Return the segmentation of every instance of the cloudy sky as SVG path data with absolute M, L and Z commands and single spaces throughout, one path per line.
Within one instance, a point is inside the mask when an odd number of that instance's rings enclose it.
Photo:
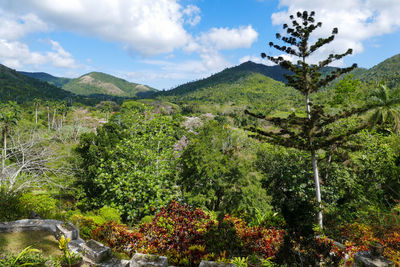
M 287 21 L 290 14 L 294 14 L 299 10 L 315 10 L 318 20 L 323 22 L 323 27 L 316 32 L 313 38 L 327 36 L 335 26 L 340 29 L 335 41 L 314 56 L 315 61 L 332 52 L 343 52 L 352 47 L 355 54 L 335 64 L 339 67 L 356 63 L 360 66 L 369 68 L 387 58 L 400 52 L 400 0 L 186 0 L 0 0 L 0 63 L 17 70 L 32 71 L 43 71 L 56 76 L 76 77 L 91 71 L 101 71 L 135 82 L 146 84 L 159 89 L 169 89 L 182 83 L 201 78 L 249 60 L 270 65 L 258 57 L 262 51 L 273 56 L 279 54 L 266 45 L 274 39 L 275 33 L 281 31 L 281 25 Z

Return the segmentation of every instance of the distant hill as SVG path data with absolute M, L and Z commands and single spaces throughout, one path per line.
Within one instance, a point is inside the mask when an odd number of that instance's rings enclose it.
M 385 81 L 389 88 L 400 88 L 400 54 L 398 54 L 389 58 L 369 69 L 358 73 L 354 74 L 355 78 L 365 82 L 375 81 L 376 82 Z
M 248 61 L 237 66 L 230 68 L 224 70 L 207 78 L 196 81 L 190 82 L 179 86 L 171 90 L 167 91 L 159 92 L 153 95 L 154 97 L 163 96 L 182 96 L 194 91 L 199 90 L 203 88 L 215 86 L 219 84 L 229 84 L 234 83 L 238 80 L 242 78 L 250 73 L 257 73 L 270 78 L 276 81 L 286 83 L 285 74 L 290 74 L 291 72 L 277 65 L 273 66 L 268 66 L 261 64 L 256 63 Z M 327 67 L 322 70 L 323 75 L 325 75 L 337 68 L 331 67 Z
M 70 78 L 58 77 L 53 76 L 47 73 L 41 72 L 26 72 L 18 71 L 19 73 L 29 77 L 37 79 L 42 81 L 47 82 L 51 84 L 61 88 L 71 80 Z
M 115 77 L 114 76 L 99 72 L 92 72 L 75 79 L 72 79 L 67 83 L 63 85 L 63 89 L 81 95 L 90 95 L 99 94 L 116 96 L 125 97 L 136 97 L 143 98 L 158 91 L 157 90 L 148 86 L 129 82 L 123 79 Z
M 35 98 L 60 100 L 61 99 L 70 98 L 74 98 L 75 95 L 60 88 L 46 82 L 41 81 L 37 79 L 26 76 L 12 69 L 0 64 L 0 96 L 1 102 L 9 101 L 10 100 L 19 102 L 23 102 L 31 100 Z
M 186 104 L 195 103 L 202 105 L 209 111 L 211 111 L 207 106 L 217 105 L 220 112 L 224 106 L 244 108 L 249 107 L 264 109 L 266 106 L 270 109 L 264 112 L 271 112 L 275 108 L 280 107 L 280 111 L 288 111 L 297 105 L 300 96 L 298 92 L 292 88 L 288 87 L 283 83 L 275 80 L 260 73 L 263 69 L 259 67 L 257 63 L 245 63 L 237 67 L 230 68 L 201 80 L 181 85 L 176 88 L 169 91 L 159 92 L 152 96 L 163 101 Z M 252 67 L 256 67 L 256 71 L 251 71 Z

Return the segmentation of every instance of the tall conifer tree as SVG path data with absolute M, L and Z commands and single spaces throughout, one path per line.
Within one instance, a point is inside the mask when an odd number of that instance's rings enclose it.
M 292 114 L 287 118 L 273 117 L 269 117 L 259 114 L 255 114 L 246 110 L 246 113 L 255 117 L 267 120 L 276 126 L 280 128 L 280 132 L 272 131 L 267 131 L 254 128 L 250 128 L 251 131 L 273 143 L 287 147 L 295 148 L 308 151 L 311 153 L 317 202 L 319 206 L 318 219 L 318 223 L 321 228 L 323 227 L 323 222 L 318 163 L 316 152 L 320 149 L 326 149 L 333 145 L 337 145 L 345 141 L 349 135 L 357 132 L 366 127 L 364 124 L 356 128 L 339 135 L 333 136 L 327 126 L 340 119 L 364 112 L 369 109 L 366 107 L 345 111 L 341 114 L 331 115 L 325 114 L 322 106 L 311 103 L 310 95 L 316 92 L 341 75 L 350 71 L 356 67 L 356 64 L 347 68 L 340 68 L 336 69 L 326 76 L 322 76 L 321 70 L 333 62 L 342 58 L 352 53 L 352 49 L 348 49 L 344 54 L 331 54 L 324 60 L 318 62 L 318 64 L 312 64 L 308 63 L 310 56 L 323 46 L 333 41 L 338 31 L 337 27 L 332 30 L 332 35 L 326 38 L 320 38 L 314 43 L 310 45 L 310 36 L 313 31 L 322 26 L 322 22 L 314 22 L 315 11 L 309 12 L 305 11 L 303 12 L 298 12 L 296 17 L 292 15 L 290 17 L 292 25 L 290 28 L 286 23 L 283 27 L 287 34 L 285 37 L 277 33 L 276 38 L 285 44 L 281 45 L 270 42 L 269 45 L 274 48 L 287 54 L 292 57 L 297 57 L 298 61 L 294 63 L 280 56 L 276 57 L 272 56 L 268 56 L 264 53 L 260 54 L 263 58 L 267 58 L 273 62 L 292 72 L 292 75 L 285 75 L 288 81 L 288 85 L 298 90 L 301 94 L 305 96 L 305 108 L 307 116 L 303 117 Z

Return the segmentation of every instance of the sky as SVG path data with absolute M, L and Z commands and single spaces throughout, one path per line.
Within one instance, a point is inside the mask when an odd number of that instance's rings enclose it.
M 369 68 L 400 52 L 400 0 L 199 0 L 0 0 L 0 63 L 19 71 L 46 72 L 55 76 L 75 78 L 92 71 L 104 72 L 134 82 L 148 85 L 160 90 L 173 88 L 183 83 L 203 78 L 249 60 L 269 66 L 273 63 L 260 59 L 260 53 L 264 51 L 268 55 L 280 55 L 279 51 L 268 46 L 269 41 L 276 41 L 275 34 L 282 31 L 282 24 L 289 22 L 289 15 L 305 10 L 316 12 L 316 20 L 322 22 L 322 27 L 314 32 L 312 40 L 329 36 L 335 26 L 340 30 L 333 42 L 323 47 L 309 59 L 315 63 L 332 53 L 343 53 L 349 48 L 353 49 L 353 54 L 332 65 L 342 67 L 356 63 L 361 67 Z

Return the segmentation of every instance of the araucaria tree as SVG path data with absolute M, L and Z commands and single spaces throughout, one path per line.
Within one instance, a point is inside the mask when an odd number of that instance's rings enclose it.
M 270 42 L 269 45 L 274 48 L 287 54 L 293 58 L 298 58 L 297 62 L 290 61 L 281 56 L 276 57 L 272 56 L 268 56 L 264 53 L 260 54 L 263 58 L 267 58 L 273 62 L 292 72 L 292 75 L 286 75 L 288 85 L 299 91 L 305 98 L 305 106 L 306 116 L 299 116 L 293 113 L 288 118 L 272 117 L 268 117 L 248 111 L 246 113 L 258 118 L 264 119 L 278 127 L 279 131 L 269 131 L 253 128 L 249 129 L 260 137 L 275 144 L 307 151 L 311 153 L 316 195 L 316 199 L 318 204 L 318 223 L 321 228 L 323 227 L 323 221 L 320 184 L 318 166 L 317 151 L 321 150 L 328 149 L 333 145 L 339 145 L 345 141 L 351 135 L 361 130 L 368 125 L 364 124 L 340 133 L 332 133 L 330 125 L 338 120 L 367 111 L 369 107 L 359 108 L 355 108 L 351 110 L 343 111 L 339 114 L 325 114 L 323 106 L 314 104 L 310 101 L 310 95 L 316 92 L 341 75 L 350 71 L 356 67 L 356 64 L 347 68 L 337 68 L 329 74 L 325 76 L 321 75 L 321 70 L 333 62 L 342 58 L 352 53 L 352 49 L 348 49 L 344 54 L 331 54 L 324 60 L 319 61 L 317 64 L 310 64 L 309 59 L 318 49 L 334 40 L 335 36 L 338 32 L 337 28 L 332 29 L 332 35 L 326 38 L 320 38 L 314 43 L 310 43 L 310 35 L 318 28 L 322 26 L 322 22 L 315 22 L 314 17 L 316 12 L 309 12 L 305 11 L 296 13 L 298 17 L 290 16 L 292 27 L 284 23 L 283 28 L 286 32 L 286 36 L 277 33 L 276 38 L 285 44 L 281 45 Z

